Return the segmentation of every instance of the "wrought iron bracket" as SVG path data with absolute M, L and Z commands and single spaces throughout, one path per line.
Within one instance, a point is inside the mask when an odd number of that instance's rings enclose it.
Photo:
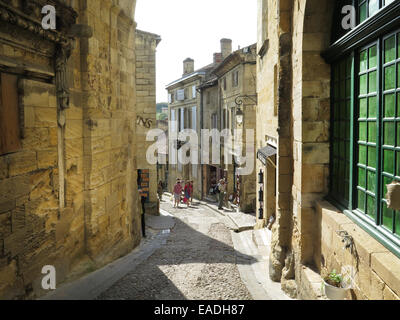
M 253 103 L 251 104 L 258 104 L 258 96 L 256 95 L 240 95 L 242 96 L 238 96 L 235 100 L 235 103 L 238 107 L 243 106 L 245 105 L 245 101 L 247 100 L 251 100 Z

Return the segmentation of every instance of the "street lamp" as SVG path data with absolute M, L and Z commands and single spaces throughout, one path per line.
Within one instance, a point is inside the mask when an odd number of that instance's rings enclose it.
M 239 108 L 236 112 L 236 120 L 239 125 L 242 125 L 243 121 L 243 117 L 244 115 L 241 109 Z

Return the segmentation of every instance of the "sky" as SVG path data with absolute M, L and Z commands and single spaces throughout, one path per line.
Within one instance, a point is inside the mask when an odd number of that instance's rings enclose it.
M 156 67 L 157 83 L 157 103 L 168 101 L 167 96 L 166 85 L 182 77 L 183 69 L 183 60 L 189 57 L 195 60 L 195 70 L 207 65 L 213 62 L 213 53 L 220 52 L 220 39 L 225 38 L 233 39 L 233 50 L 251 45 L 257 41 L 257 0 L 145 0 L 137 0 L 135 18 L 138 29 L 160 35 L 162 39 L 157 48 L 157 63 Z

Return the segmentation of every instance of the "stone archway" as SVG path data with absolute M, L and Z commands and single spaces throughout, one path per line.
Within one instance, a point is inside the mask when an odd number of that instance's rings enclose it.
M 297 153 L 294 157 L 294 185 L 293 192 L 296 196 L 293 204 L 295 220 L 293 232 L 297 255 L 296 259 L 298 263 L 312 265 L 319 269 L 320 261 L 320 228 L 315 209 L 316 201 L 320 200 L 329 193 L 330 115 L 330 85 L 331 75 L 330 66 L 323 60 L 321 53 L 329 47 L 331 36 L 331 27 L 335 3 L 329 0 L 311 0 L 303 1 L 299 0 L 294 8 L 294 21 L 293 78 L 293 112 L 294 116 L 293 149 Z

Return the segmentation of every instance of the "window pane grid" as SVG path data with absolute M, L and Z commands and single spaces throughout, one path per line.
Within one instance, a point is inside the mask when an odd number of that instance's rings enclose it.
M 377 97 L 378 85 L 378 64 L 377 43 L 360 51 L 359 60 L 359 106 L 358 131 L 358 184 L 357 188 L 358 196 L 358 209 L 372 219 L 376 219 L 377 175 L 377 144 L 378 140 L 377 125 L 377 117 L 378 101 Z
M 400 235 L 399 220 L 399 212 L 392 210 L 387 207 L 387 202 L 386 198 L 387 190 L 387 185 L 396 180 L 400 181 L 400 116 L 399 112 L 400 82 L 399 64 L 400 66 L 399 51 L 399 33 L 388 36 L 383 39 L 383 87 L 383 104 L 382 127 L 383 131 L 382 144 L 383 144 L 381 156 L 382 160 L 381 186 L 381 215 L 379 222 L 383 227 L 394 234 Z
M 360 24 L 366 20 L 370 17 L 374 15 L 382 8 L 386 6 L 395 1 L 396 0 L 359 0 L 358 3 L 358 23 Z
M 333 146 L 332 155 L 332 170 L 331 193 L 336 200 L 347 206 L 349 201 L 350 167 L 350 122 L 351 100 L 352 94 L 351 90 L 352 72 L 352 58 L 351 56 L 344 59 L 333 66 L 333 126 L 332 142 Z M 343 188 L 343 182 L 346 187 Z

